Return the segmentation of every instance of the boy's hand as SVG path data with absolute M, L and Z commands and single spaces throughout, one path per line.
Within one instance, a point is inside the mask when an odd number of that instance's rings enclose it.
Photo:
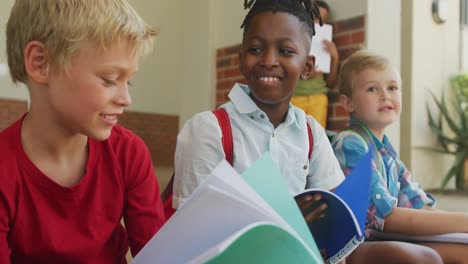
M 318 218 L 323 216 L 327 207 L 327 204 L 322 201 L 322 197 L 319 193 L 314 195 L 306 195 L 302 197 L 299 198 L 301 199 L 296 199 L 296 201 L 304 217 L 306 222 L 309 224 Z

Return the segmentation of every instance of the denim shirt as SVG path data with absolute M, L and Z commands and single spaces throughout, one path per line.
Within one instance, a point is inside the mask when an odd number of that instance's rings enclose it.
M 433 206 L 436 200 L 430 195 L 425 193 L 419 184 L 412 178 L 411 174 L 400 159 L 397 153 L 385 134 L 381 142 L 366 126 L 371 136 L 379 157 L 378 161 L 373 161 L 370 204 L 369 205 L 367 217 L 367 228 L 383 231 L 386 216 L 390 214 L 394 207 L 414 208 L 418 209 L 426 205 Z M 368 150 L 370 146 L 366 142 L 357 132 L 346 130 L 337 134 L 332 141 L 332 146 L 343 171 L 346 176 Z M 353 124 L 361 122 L 352 116 L 349 123 Z

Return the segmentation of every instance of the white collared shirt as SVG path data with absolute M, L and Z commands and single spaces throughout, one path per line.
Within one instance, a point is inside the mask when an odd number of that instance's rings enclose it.
M 226 109 L 229 116 L 232 129 L 234 155 L 233 166 L 236 171 L 241 173 L 248 168 L 268 150 L 273 160 L 276 164 L 288 185 L 289 192 L 294 195 L 308 188 L 334 189 L 344 178 L 344 177 L 324 130 L 313 117 L 305 115 L 304 111 L 294 106 L 290 105 L 285 121 L 275 129 L 267 116 L 253 101 L 249 96 L 250 90 L 246 85 L 236 84 L 229 94 L 230 102 L 220 106 Z M 175 172 L 173 202 L 174 208 L 178 208 L 211 172 L 220 161 L 225 158 L 224 150 L 221 141 L 222 132 L 217 119 L 210 110 L 196 115 L 186 122 L 178 136 L 175 157 Z M 312 156 L 308 160 L 309 145 L 306 118 L 311 127 L 314 141 Z

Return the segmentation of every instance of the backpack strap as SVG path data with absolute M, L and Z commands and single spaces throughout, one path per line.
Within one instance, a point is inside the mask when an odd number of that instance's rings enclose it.
M 373 150 L 373 160 L 378 167 L 377 168 L 381 175 L 383 175 L 383 161 L 376 146 L 375 146 L 371 133 L 367 127 L 361 123 L 356 123 L 350 125 L 346 128 L 343 130 L 353 131 L 360 135 L 368 145 L 368 148 Z
M 226 110 L 223 108 L 219 108 L 217 109 L 212 111 L 213 113 L 216 117 L 218 121 L 222 133 L 222 137 L 221 139 L 226 159 L 231 165 L 232 167 L 233 163 L 233 139 L 231 126 L 230 122 L 229 117 Z

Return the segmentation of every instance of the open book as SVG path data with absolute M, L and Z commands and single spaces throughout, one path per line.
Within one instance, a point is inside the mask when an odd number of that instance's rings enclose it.
M 350 254 L 357 246 L 365 240 L 364 227 L 365 229 L 367 211 L 370 197 L 371 177 L 371 165 L 365 160 L 361 160 L 359 164 L 350 172 L 346 178 L 334 191 L 334 193 L 325 190 L 317 189 L 309 189 L 295 196 L 300 197 L 306 194 L 320 194 L 328 205 L 327 211 L 323 217 L 308 225 L 319 249 L 325 249 L 328 257 L 327 263 L 336 263 L 340 261 Z M 367 156 L 371 155 L 370 151 Z
M 153 263 L 324 263 L 313 237 L 294 199 L 288 191 L 286 184 L 268 153 L 267 153 L 240 176 L 227 162 L 222 161 L 211 174 L 196 190 L 147 244 L 133 260 L 132 264 Z M 366 156 L 358 170 L 363 169 L 362 174 L 370 174 L 371 156 Z M 330 206 L 327 211 L 335 210 Z

